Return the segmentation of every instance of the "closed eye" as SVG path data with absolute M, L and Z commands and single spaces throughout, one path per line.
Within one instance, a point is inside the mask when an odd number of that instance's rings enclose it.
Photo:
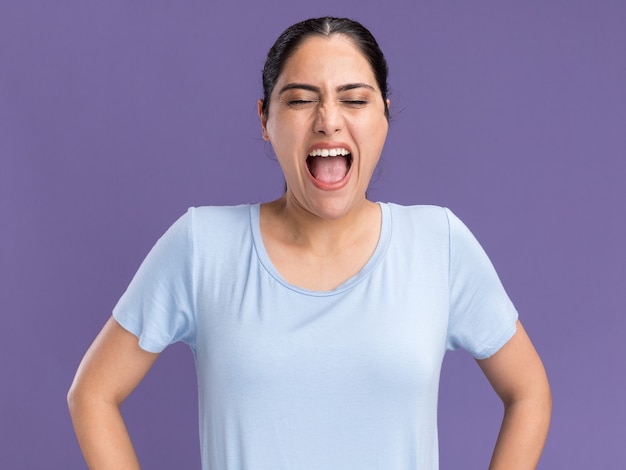
M 348 105 L 353 106 L 365 106 L 369 102 L 365 100 L 342 100 L 341 102 Z
M 287 103 L 289 106 L 294 107 L 303 106 L 309 104 L 317 102 L 313 100 L 288 100 Z

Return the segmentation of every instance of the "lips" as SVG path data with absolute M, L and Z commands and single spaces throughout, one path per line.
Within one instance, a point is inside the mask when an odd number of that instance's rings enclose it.
M 324 186 L 333 186 L 339 184 L 347 175 L 350 169 L 352 162 L 352 156 L 350 151 L 347 147 L 337 146 L 339 147 L 315 148 L 310 151 L 307 160 L 307 165 L 310 174 L 314 180 L 320 183 Z M 323 189 L 331 189 L 326 187 Z

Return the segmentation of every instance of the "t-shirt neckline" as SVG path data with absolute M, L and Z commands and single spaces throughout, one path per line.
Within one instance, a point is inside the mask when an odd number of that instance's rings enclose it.
M 250 226 L 253 238 L 254 246 L 259 262 L 265 271 L 275 280 L 284 287 L 288 289 L 308 296 L 323 297 L 336 295 L 352 288 L 369 277 L 370 273 L 373 271 L 383 258 L 389 244 L 391 235 L 391 212 L 388 204 L 384 203 L 378 202 L 381 212 L 381 228 L 378 242 L 372 255 L 360 271 L 356 274 L 332 290 L 326 291 L 319 291 L 306 289 L 289 283 L 283 277 L 273 264 L 265 248 L 262 237 L 260 227 L 260 203 L 250 205 Z

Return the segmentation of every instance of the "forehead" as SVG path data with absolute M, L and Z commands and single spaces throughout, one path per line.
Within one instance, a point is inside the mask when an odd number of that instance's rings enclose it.
M 330 36 L 313 36 L 304 40 L 287 60 L 277 83 L 283 84 L 293 82 L 320 84 L 327 82 L 337 86 L 349 83 L 366 83 L 377 89 L 374 74 L 370 65 L 366 58 L 350 38 L 341 34 L 334 34 Z

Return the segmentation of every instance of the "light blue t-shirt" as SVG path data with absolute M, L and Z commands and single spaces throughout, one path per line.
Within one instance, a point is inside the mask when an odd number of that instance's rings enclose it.
M 142 349 L 157 353 L 176 340 L 188 343 L 195 355 L 199 389 L 199 418 L 203 470 L 433 470 L 438 469 L 437 400 L 440 371 L 445 349 L 463 348 L 476 358 L 488 358 L 514 335 L 517 315 L 488 258 L 468 229 L 447 209 L 431 206 L 408 207 L 382 203 L 382 229 L 375 253 L 359 273 L 332 291 L 310 291 L 288 284 L 275 269 L 264 248 L 259 227 L 259 205 L 190 208 L 154 246 L 113 312 L 119 324 L 137 336 Z

